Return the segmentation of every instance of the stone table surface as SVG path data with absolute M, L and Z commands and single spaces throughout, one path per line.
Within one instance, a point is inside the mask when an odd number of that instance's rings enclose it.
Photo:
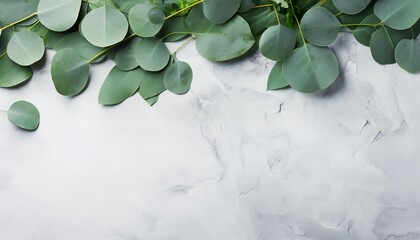
M 38 130 L 32 133 L 19 130 L 9 123 L 5 114 L 0 112 L 0 240 L 280 240 L 420 240 L 420 76 L 408 74 L 397 66 L 380 66 L 372 60 L 369 49 L 356 43 L 351 36 L 343 35 L 332 45 L 340 60 L 341 76 L 330 89 L 316 94 L 301 94 L 291 89 L 266 92 L 266 80 L 273 63 L 256 54 L 241 60 L 222 64 L 210 62 L 199 56 L 192 43 L 179 54 L 178 59 L 190 62 L 195 74 L 191 92 L 179 97 L 165 91 L 154 107 L 149 107 L 137 94 L 117 107 L 104 107 L 96 104 L 100 87 L 113 65 L 110 61 L 92 67 L 90 84 L 84 93 L 74 98 L 61 97 L 55 90 L 49 74 L 49 65 L 39 69 L 29 83 L 18 89 L 0 89 L 0 109 L 6 109 L 15 101 L 23 99 L 33 102 L 41 112 L 41 124 Z M 48 63 L 53 53 L 49 53 Z

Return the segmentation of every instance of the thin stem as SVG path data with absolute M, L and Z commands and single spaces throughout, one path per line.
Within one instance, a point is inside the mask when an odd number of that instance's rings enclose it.
M 194 37 L 192 36 L 190 37 L 179 47 L 172 53 L 172 56 L 174 56 L 183 48 L 189 43 L 193 40 L 194 40 Z
M 193 7 L 205 1 L 203 0 L 201 0 L 188 6 L 173 13 L 166 17 L 165 16 L 165 20 L 166 20 L 174 16 L 175 16 L 180 13 Z
M 38 19 L 29 29 L 30 32 L 36 25 L 40 23 L 40 22 Z
M 272 4 L 263 4 L 265 5 L 260 5 L 252 7 L 255 9 L 256 8 L 260 8 L 271 7 L 274 5 Z
M 7 52 L 4 52 L 4 53 L 0 55 L 0 59 L 1 58 L 7 54 Z
M 372 24 L 365 24 L 361 23 L 359 24 L 343 24 L 340 26 L 345 27 L 361 26 L 374 27 L 380 26 L 384 25 L 382 23 Z
M 300 24 L 299 20 L 296 15 L 294 11 L 293 3 L 292 0 L 290 0 L 290 4 L 292 9 L 292 12 L 298 26 L 298 29 L 300 33 L 301 37 L 302 40 L 305 47 L 306 49 L 306 42 L 304 38 L 304 37 Z
M 163 37 L 162 36 L 162 40 L 170 36 L 180 34 L 192 34 L 192 32 L 174 32 L 170 33 L 166 35 Z
M 275 12 L 278 24 L 279 26 L 281 24 L 280 21 L 278 12 L 275 6 L 273 5 L 272 5 Z
M 326 2 L 329 0 L 322 0 L 319 2 L 319 6 L 321 6 Z
M 7 25 L 2 28 L 0 28 L 1 32 L 2 31 L 8 28 L 20 23 L 29 19 L 32 18 L 32 17 L 37 15 L 37 12 L 35 12 L 28 16 L 14 22 Z
M 106 53 L 110 50 L 117 46 L 121 43 L 136 36 L 136 34 L 132 34 L 121 41 L 120 42 L 109 47 L 100 52 L 96 55 L 87 61 L 89 64 L 93 62 L 96 59 Z

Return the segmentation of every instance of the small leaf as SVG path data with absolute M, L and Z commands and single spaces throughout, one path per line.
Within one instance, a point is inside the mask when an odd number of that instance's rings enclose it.
M 28 31 L 24 31 L 20 32 L 14 33 L 7 46 L 7 51 L 9 56 L 11 60 L 22 66 L 28 66 L 38 61 L 43 57 L 44 53 L 44 43 L 41 37 L 36 34 L 36 33 Z
M 166 71 L 164 78 L 164 84 L 167 90 L 168 90 L 173 93 L 178 94 L 184 94 L 189 91 L 192 81 L 193 77 L 193 73 L 191 68 L 187 63 L 183 62 L 176 61 L 175 63 L 171 64 L 169 68 Z
M 126 44 L 117 49 L 114 59 L 115 62 L 118 68 L 124 71 L 127 71 L 132 70 L 139 66 L 135 58 L 135 48 L 140 41 L 141 41 L 140 38 L 135 38 Z
M 267 86 L 267 90 L 275 90 L 287 87 L 289 84 L 283 75 L 283 63 L 282 61 L 278 61 L 273 67 L 270 73 L 268 80 Z
M 81 0 L 40 0 L 37 14 L 40 21 L 44 26 L 53 31 L 61 32 L 67 30 L 72 27 L 75 23 L 78 17 L 81 6 Z
M 411 31 L 398 31 L 390 28 L 386 26 L 384 26 L 375 31 L 372 35 L 370 43 L 370 47 L 371 53 L 375 61 L 381 64 L 392 64 L 396 62 L 395 57 L 395 48 L 399 41 L 406 38 L 411 38 Z
M 157 35 L 158 38 L 162 38 L 162 40 L 166 42 L 173 42 L 178 41 L 185 37 L 190 31 L 186 25 L 183 17 L 173 17 L 167 20 L 166 20 L 163 26 Z
M 149 21 L 154 24 L 160 24 L 165 22 L 165 14 L 162 9 L 158 7 L 153 7 L 155 8 L 151 8 L 148 13 Z
M 53 58 L 51 68 L 51 73 L 53 82 L 58 93 L 62 95 L 69 96 L 73 96 L 78 94 L 85 88 L 88 81 L 89 75 L 89 65 L 85 59 L 78 53 L 71 49 L 67 48 L 56 53 Z
M 214 23 L 219 24 L 225 23 L 227 21 L 238 11 L 241 5 L 241 0 L 206 0 L 203 4 L 203 10 L 205 17 Z
M 147 71 L 151 71 L 154 72 L 162 70 L 167 65 L 170 58 L 170 53 L 165 44 L 160 39 L 152 38 L 145 38 L 140 41 L 137 45 L 135 49 L 135 58 L 140 67 Z
M 31 68 L 29 67 L 24 67 L 17 64 L 11 60 L 10 59 L 6 54 L 5 56 L 1 57 L 0 60 L 0 87 L 5 88 L 13 87 L 18 85 L 30 79 L 31 78 L 33 73 Z
M 138 68 L 134 70 L 130 71 L 122 71 L 115 66 L 111 71 L 107 77 L 101 88 L 99 95 L 99 104 L 106 105 L 115 105 L 120 103 L 124 101 L 135 93 L 139 88 L 142 78 L 146 71 Z
M 322 7 L 315 7 L 306 12 L 302 18 L 301 23 L 301 28 L 304 36 L 308 41 L 314 45 L 319 46 L 327 46 L 336 40 L 340 30 L 341 24 L 333 14 L 326 9 Z
M 148 14 L 151 9 L 155 8 L 155 6 L 151 4 L 138 4 L 132 8 L 131 9 L 129 13 L 129 20 L 130 26 L 135 34 L 141 37 L 151 37 L 155 35 L 159 32 L 163 25 L 163 22 L 156 24 L 151 22 L 149 18 Z
M 283 60 L 289 56 L 292 52 L 295 46 L 296 42 L 296 36 L 294 31 L 284 26 L 280 25 L 276 25 L 267 29 L 262 35 L 259 44 L 259 48 L 262 55 L 272 60 L 278 61 Z
M 146 100 L 157 96 L 166 90 L 163 80 L 164 80 L 165 71 L 162 71 L 158 72 L 145 72 L 142 79 L 138 93 Z
M 420 42 L 417 41 L 413 39 L 404 39 L 399 42 L 395 50 L 395 55 L 396 61 L 400 67 L 411 73 L 416 73 L 420 72 Z
M 353 30 L 353 34 L 356 40 L 360 43 L 366 46 L 369 46 L 370 44 L 371 39 L 372 35 L 376 30 L 376 28 L 375 27 L 365 26 L 359 26 Z M 377 24 L 381 22 L 381 20 L 374 15 L 372 14 L 366 18 L 360 23 L 363 24 Z
M 39 125 L 40 119 L 40 114 L 37 108 L 32 104 L 28 102 L 24 101 L 19 101 L 12 104 L 7 113 L 8 113 L 8 118 L 11 123 L 20 128 L 27 130 L 33 131 L 37 129 Z

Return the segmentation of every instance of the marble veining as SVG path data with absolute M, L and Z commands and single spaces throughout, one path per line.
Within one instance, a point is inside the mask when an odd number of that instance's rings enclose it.
M 331 88 L 316 94 L 302 94 L 290 89 L 266 92 L 266 81 L 273 62 L 254 53 L 239 61 L 212 63 L 202 58 L 191 44 L 179 54 L 178 59 L 190 62 L 195 72 L 191 92 L 181 97 L 166 92 L 152 109 L 137 95 L 116 107 L 104 107 L 97 104 L 97 96 L 102 83 L 113 64 L 109 61 L 92 67 L 90 84 L 83 94 L 74 98 L 63 97 L 55 92 L 47 67 L 38 69 L 32 80 L 22 88 L 9 90 L 0 89 L 0 109 L 5 109 L 14 101 L 24 99 L 32 102 L 41 110 L 41 127 L 34 133 L 20 131 L 8 123 L 6 116 L 0 116 L 0 239 L 9 240 L 238 240 L 420 240 L 420 140 L 420 76 L 406 73 L 397 66 L 380 66 L 372 60 L 369 49 L 356 43 L 350 35 L 342 34 L 332 47 L 340 60 L 341 76 Z M 44 61 L 50 62 L 52 53 Z

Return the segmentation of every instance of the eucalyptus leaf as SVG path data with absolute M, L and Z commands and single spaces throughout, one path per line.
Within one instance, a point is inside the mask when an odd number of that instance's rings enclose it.
M 157 95 L 155 96 L 144 100 L 151 106 L 153 106 L 156 102 L 157 104 L 158 98 L 159 100 L 159 95 Z
M 52 61 L 51 72 L 53 82 L 56 89 L 58 93 L 62 95 L 69 96 L 73 96 L 78 94 L 83 91 L 87 84 L 89 77 L 89 65 L 85 59 L 78 53 L 71 49 L 67 48 L 57 52 L 54 56 Z
M 166 90 L 163 80 L 164 80 L 165 71 L 162 71 L 158 72 L 145 72 L 142 79 L 139 90 L 138 91 L 141 96 L 146 100 L 157 96 Z
M 98 100 L 100 104 L 105 105 L 113 105 L 118 104 L 124 101 L 135 93 L 139 88 L 142 78 L 145 73 L 144 70 L 138 68 L 134 70 L 130 71 L 123 71 L 115 66 L 110 72 L 102 86 L 100 91 Z
M 142 37 L 151 37 L 157 34 L 163 26 L 164 22 L 158 23 L 156 24 L 151 22 L 148 15 L 150 10 L 154 8 L 155 8 L 155 6 L 151 4 L 138 4 L 132 8 L 131 9 L 129 13 L 129 18 L 130 26 L 134 33 L 139 36 Z
M 186 25 L 185 23 L 185 19 L 182 17 L 173 17 L 167 20 L 166 20 L 163 26 L 157 35 L 158 38 L 162 38 L 165 42 L 171 42 L 178 41 L 184 38 L 190 31 Z
M 292 52 L 295 46 L 296 42 L 296 36 L 294 31 L 282 25 L 277 25 L 269 28 L 262 34 L 259 44 L 259 48 L 262 55 L 272 60 L 278 61 L 283 60 L 289 56 Z
M 289 86 L 289 84 L 283 75 L 283 61 L 278 61 L 273 67 L 270 73 L 267 84 L 267 90 L 275 90 L 284 88 Z
M 38 61 L 43 57 L 45 49 L 44 48 L 44 43 L 41 37 L 35 33 L 30 31 L 24 31 L 20 32 L 14 33 L 7 46 L 7 50 L 9 58 L 21 66 L 28 66 Z
M 162 41 L 163 40 L 152 38 L 145 38 L 140 41 L 137 45 L 135 49 L 135 57 L 136 61 L 140 67 L 147 71 L 152 71 L 154 72 L 162 70 L 167 65 L 170 58 L 170 52 Z
M 66 48 L 69 48 L 80 54 L 84 60 L 88 61 L 89 60 L 93 57 L 100 53 L 103 49 L 104 48 L 97 47 L 88 42 L 85 38 L 81 36 L 79 32 L 73 32 L 62 38 L 54 47 L 54 51 L 59 51 Z
M 18 85 L 30 79 L 31 78 L 33 73 L 31 68 L 29 67 L 24 67 L 17 64 L 11 60 L 10 59 L 6 54 L 5 56 L 1 57 L 0 60 L 0 87 L 5 88 L 13 87 Z
M 332 0 L 332 1 L 337 9 L 347 14 L 354 14 L 358 13 L 362 11 L 367 7 L 371 0 Z
M 405 39 L 400 41 L 396 47 L 395 51 L 395 55 L 396 61 L 400 67 L 411 73 L 416 73 L 420 72 L 420 42 L 417 41 L 413 39 Z
M 125 45 L 118 48 L 114 58 L 114 60 L 118 68 L 124 71 L 127 71 L 132 70 L 139 66 L 135 58 L 135 48 L 140 41 L 140 39 L 139 38 L 135 38 Z
M 420 16 L 420 0 L 406 0 L 402 1 L 388 0 L 379 0 L 375 2 L 374 11 L 375 15 L 379 17 L 385 24 L 391 28 L 398 30 L 403 30 L 407 29 L 411 27 L 419 20 Z
M 337 59 L 333 52 L 328 48 L 314 46 L 310 44 L 305 44 L 304 46 L 294 50 L 290 57 L 285 60 L 283 64 L 283 75 L 292 88 L 296 89 L 298 91 L 305 93 L 317 92 L 330 86 L 337 78 L 339 74 L 339 69 Z
M 249 25 L 251 30 L 254 35 L 260 34 L 260 33 L 271 25 L 276 19 L 276 15 L 274 11 L 270 8 L 268 9 L 257 8 L 249 11 L 241 15 L 244 19 Z
M 373 33 L 377 30 L 377 27 L 369 26 L 365 26 L 365 24 L 380 24 L 381 20 L 377 17 L 374 15 L 370 15 L 360 23 L 364 26 L 359 26 L 353 30 L 353 34 L 356 40 L 360 43 L 366 46 L 370 45 L 371 38 Z
M 308 41 L 314 45 L 319 46 L 327 46 L 336 40 L 341 27 L 341 24 L 333 14 L 329 12 L 326 8 L 320 7 L 315 7 L 306 12 L 301 21 L 301 28 L 304 36 Z
M 241 0 L 228 0 L 230 1 L 222 0 L 207 0 L 203 2 L 203 11 L 206 18 L 208 19 L 212 22 L 217 24 L 221 24 L 227 22 L 239 9 L 241 5 Z
M 148 12 L 149 21 L 154 24 L 161 24 L 165 22 L 165 14 L 163 10 L 161 8 L 157 7 L 152 7 Z
M 28 16 L 29 16 L 37 11 L 37 7 L 39 2 L 39 0 L 0 0 L 0 22 L 1 22 L 5 25 L 15 22 Z
M 11 123 L 18 127 L 26 130 L 33 131 L 37 129 L 39 125 L 40 121 L 40 114 L 37 108 L 32 104 L 28 102 L 24 101 L 18 101 L 12 104 L 7 112 L 8 114 L 8 118 Z
M 375 31 L 372 35 L 370 43 L 371 52 L 373 57 L 375 61 L 381 64 L 392 64 L 396 62 L 395 57 L 395 47 L 402 39 L 406 39 L 411 38 L 411 31 L 398 31 L 385 26 Z
M 167 69 L 165 74 L 164 77 L 164 84 L 167 90 L 168 90 L 173 93 L 178 94 L 184 94 L 189 91 L 192 81 L 193 77 L 193 73 L 191 67 L 186 62 L 176 61 L 174 62 L 176 63 L 171 64 L 169 68 Z
M 39 19 L 42 24 L 49 29 L 53 31 L 61 32 L 67 30 L 73 26 L 77 20 L 82 0 L 40 0 L 37 13 Z
M 108 7 L 104 6 L 93 10 L 86 15 L 81 24 L 81 31 L 84 37 L 92 44 L 99 47 L 105 47 L 110 46 L 119 42 L 123 40 L 127 33 L 128 29 L 128 23 L 126 17 L 120 11 L 113 7 Z

